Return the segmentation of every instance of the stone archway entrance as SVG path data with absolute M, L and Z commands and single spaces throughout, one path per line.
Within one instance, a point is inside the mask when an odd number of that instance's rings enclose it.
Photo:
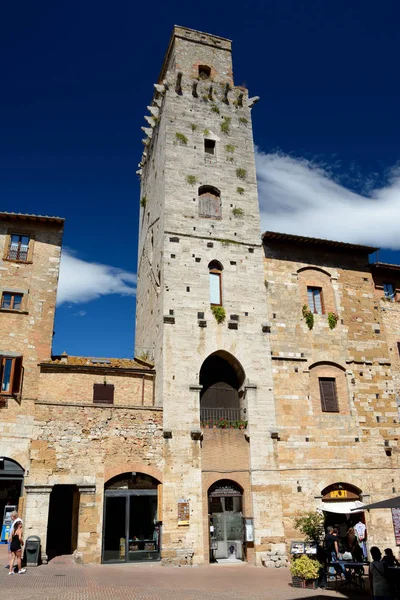
M 208 493 L 208 500 L 210 520 L 210 531 L 211 535 L 210 544 L 212 559 L 218 562 L 222 560 L 244 560 L 244 522 L 242 509 L 243 503 L 243 491 L 241 487 L 233 481 L 225 479 L 226 480 L 219 480 L 210 487 Z
M 160 559 L 161 543 L 161 523 L 158 519 L 158 489 L 160 482 L 147 474 L 133 472 L 119 475 L 111 479 L 105 484 L 104 501 L 103 536 L 102 563 L 117 562 L 155 561 Z
M 0 535 L 1 541 L 6 541 L 8 537 L 8 528 L 11 523 L 10 514 L 13 510 L 18 510 L 19 499 L 22 494 L 22 489 L 24 474 L 24 470 L 21 465 L 12 459 L 5 457 L 0 457 L 0 516 L 1 522 Z

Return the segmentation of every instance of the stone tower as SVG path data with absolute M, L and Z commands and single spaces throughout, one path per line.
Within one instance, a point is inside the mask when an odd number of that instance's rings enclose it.
M 254 517 L 255 533 L 254 548 L 246 558 L 257 561 L 257 548 L 267 536 L 281 537 L 281 502 L 277 483 L 270 474 L 266 480 L 265 473 L 274 469 L 274 455 L 271 437 L 275 422 L 262 251 L 251 117 L 251 108 L 258 98 L 249 98 L 247 89 L 234 85 L 230 40 L 175 26 L 146 121 L 144 151 L 138 173 L 141 177 L 141 194 L 136 337 L 136 355 L 151 353 L 156 369 L 156 404 L 163 407 L 164 453 L 163 508 L 163 558 L 173 563 L 182 553 L 196 564 L 208 559 L 208 489 L 211 483 L 228 477 L 239 482 L 247 503 L 243 515 Z M 240 431 L 240 439 L 219 439 L 220 451 L 213 453 L 219 430 L 201 433 L 200 406 L 205 387 L 219 379 L 218 371 L 225 364 L 233 374 L 242 419 L 248 421 L 247 432 Z M 178 519 L 178 506 L 184 499 L 189 507 L 189 519 L 184 523 Z M 243 446 L 242 457 L 230 466 L 230 457 Z M 225 452 L 226 462 L 220 464 Z

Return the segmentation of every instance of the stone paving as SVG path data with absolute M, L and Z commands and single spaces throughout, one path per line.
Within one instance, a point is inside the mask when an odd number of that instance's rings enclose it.
M 290 572 L 285 569 L 273 569 L 257 568 L 247 565 L 218 565 L 175 568 L 163 567 L 158 564 L 137 565 L 74 565 L 71 556 L 63 556 L 55 559 L 48 564 L 35 568 L 29 568 L 25 574 L 8 576 L 6 568 L 0 568 L 0 600 L 124 600 L 128 599 L 143 600 L 275 600 L 319 600 L 332 597 L 339 599 L 353 597 L 340 594 L 332 590 L 305 590 L 292 588 L 290 584 Z M 7 561 L 6 546 L 0 545 L 0 564 L 5 565 Z

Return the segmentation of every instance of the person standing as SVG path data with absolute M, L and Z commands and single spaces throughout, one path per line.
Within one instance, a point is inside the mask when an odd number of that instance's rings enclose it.
M 378 547 L 373 546 L 370 550 L 372 560 L 369 566 L 369 571 L 370 587 L 372 594 L 374 600 L 391 600 L 393 597 L 391 587 L 387 577 L 387 568 L 385 563 L 381 559 L 382 555 Z
M 337 538 L 334 534 L 334 530 L 332 526 L 327 526 L 327 532 L 324 539 L 327 562 L 333 562 L 337 561 L 338 549 L 338 543 Z M 329 567 L 329 573 L 332 579 L 336 571 L 334 567 Z
M 13 528 L 13 534 L 11 539 L 10 548 L 12 554 L 10 564 L 9 571 L 9 575 L 14 574 L 14 561 L 17 560 L 18 570 L 18 574 L 22 574 L 26 572 L 26 569 L 22 569 L 21 560 L 22 549 L 23 545 L 22 528 L 22 521 L 19 521 Z
M 11 561 L 11 556 L 12 554 L 10 548 L 13 533 L 18 522 L 22 524 L 22 520 L 18 515 L 17 511 L 12 511 L 10 515 L 11 520 L 11 524 L 8 539 L 8 564 L 6 567 L 8 569 Z

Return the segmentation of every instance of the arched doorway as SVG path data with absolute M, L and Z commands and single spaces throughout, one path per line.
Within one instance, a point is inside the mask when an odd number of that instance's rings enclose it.
M 210 541 L 211 555 L 211 559 L 218 562 L 222 560 L 243 560 L 244 556 L 244 550 L 243 546 L 244 538 L 243 499 L 243 489 L 238 484 L 231 480 L 227 479 L 217 481 L 208 489 L 208 510 L 210 517 L 210 529 L 211 537 Z
M 0 457 L 0 506 L 1 528 L 0 533 L 2 542 L 6 541 L 8 537 L 9 526 L 11 525 L 11 520 L 10 516 L 11 512 L 18 509 L 19 499 L 22 493 L 22 489 L 24 474 L 24 470 L 21 465 L 14 460 L 7 457 Z
M 161 539 L 161 524 L 158 520 L 158 489 L 160 482 L 148 475 L 141 473 L 129 472 L 114 477 L 105 483 L 104 502 L 103 535 L 103 545 L 102 562 L 123 562 L 152 561 L 160 559 Z
M 218 351 L 208 356 L 203 363 L 201 368 L 199 377 L 202 388 L 200 399 L 200 419 L 202 424 L 214 425 L 223 420 L 232 422 L 246 419 L 246 409 L 244 402 L 243 386 L 245 378 L 244 370 L 238 361 L 232 355 L 225 351 Z
M 340 552 L 350 551 L 355 559 L 361 560 L 367 557 L 367 548 L 366 544 L 367 534 L 361 493 L 361 489 L 354 485 L 344 482 L 337 482 L 329 485 L 321 491 L 322 501 L 321 506 L 324 516 L 324 523 L 325 527 L 332 526 L 336 532 L 338 540 L 339 548 Z

